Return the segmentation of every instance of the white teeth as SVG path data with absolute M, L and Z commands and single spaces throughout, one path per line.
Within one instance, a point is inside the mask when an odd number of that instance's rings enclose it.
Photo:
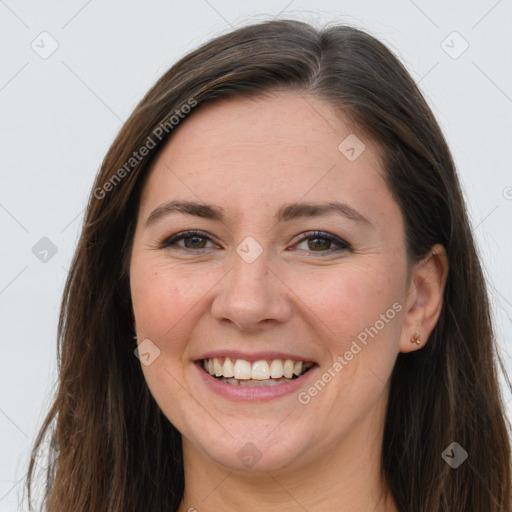
M 293 375 L 294 366 L 294 362 L 291 360 L 286 360 L 283 365 L 284 377 L 289 378 L 291 378 Z
M 252 379 L 257 380 L 264 380 L 269 379 L 270 375 L 270 369 L 268 363 L 264 360 L 253 362 L 252 367 Z
M 251 367 L 251 362 L 241 359 L 237 359 L 237 360 L 234 366 L 234 378 L 239 379 L 251 379 L 252 372 Z
M 214 358 L 213 360 L 214 370 L 216 376 L 222 376 L 223 374 L 222 368 L 218 360 L 218 358 Z
M 275 379 L 275 378 L 279 378 L 283 377 L 283 364 L 281 360 L 272 360 L 270 367 L 270 376 Z
M 235 377 L 234 376 L 234 366 L 229 357 L 226 357 L 224 363 L 222 367 L 222 373 L 224 377 L 229 378 Z
M 239 380 L 250 381 L 275 381 L 280 379 L 283 381 L 292 379 L 292 377 L 301 375 L 303 371 L 310 368 L 313 364 L 308 362 L 276 359 L 271 361 L 259 360 L 252 363 L 249 361 L 242 359 L 231 360 L 229 357 L 225 357 L 223 363 L 221 358 L 216 357 L 202 360 L 202 364 L 205 370 L 211 375 L 229 381 L 239 382 Z

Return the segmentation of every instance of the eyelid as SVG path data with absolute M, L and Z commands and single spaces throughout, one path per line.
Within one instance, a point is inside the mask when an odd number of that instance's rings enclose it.
M 205 239 L 214 243 L 216 243 L 210 234 L 204 231 L 198 230 L 185 230 L 174 234 L 165 238 L 160 244 L 160 248 L 164 249 L 174 244 L 175 246 L 175 242 L 184 238 L 191 238 L 195 236 Z M 207 248 L 195 250 L 196 253 Z M 190 249 L 179 246 L 181 249 L 188 250 Z
M 349 251 L 353 249 L 350 244 L 343 239 L 337 236 L 327 232 L 319 231 L 318 230 L 305 232 L 300 234 L 299 237 L 295 243 L 296 244 L 300 243 L 308 239 L 316 237 L 317 238 L 323 238 L 338 246 L 337 250 L 332 248 L 325 251 L 306 251 L 313 254 L 330 254 L 341 251 L 345 250 Z
M 297 237 L 296 241 L 302 241 L 309 238 L 315 237 L 321 238 L 325 238 L 331 241 L 344 245 L 349 246 L 348 242 L 347 242 L 339 237 L 328 232 L 321 231 L 315 230 L 307 231 L 302 233 Z

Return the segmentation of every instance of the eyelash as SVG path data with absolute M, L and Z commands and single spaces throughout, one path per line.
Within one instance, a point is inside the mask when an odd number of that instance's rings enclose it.
M 299 244 L 305 240 L 319 238 L 328 240 L 338 246 L 338 248 L 332 248 L 325 251 L 307 251 L 316 254 L 314 253 L 324 254 L 330 254 L 347 250 L 352 250 L 351 246 L 343 240 L 335 236 L 325 232 L 317 231 L 306 232 L 296 243 Z M 212 241 L 208 234 L 199 230 L 187 230 L 189 231 L 184 231 L 171 236 L 163 241 L 160 247 L 161 249 L 168 248 L 173 245 L 176 245 L 177 241 L 184 239 L 196 237 L 203 238 L 207 240 Z M 177 246 L 186 251 L 200 252 L 209 249 L 207 248 L 193 249 L 185 247 Z

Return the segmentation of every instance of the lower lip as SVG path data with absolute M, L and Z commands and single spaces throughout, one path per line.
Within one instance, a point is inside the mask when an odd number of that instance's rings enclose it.
M 196 366 L 202 379 L 209 388 L 214 392 L 224 397 L 234 401 L 266 401 L 293 393 L 297 393 L 299 389 L 309 382 L 319 368 L 317 364 L 309 370 L 302 376 L 289 382 L 273 386 L 261 386 L 245 387 L 229 384 L 221 381 L 213 377 L 203 369 L 199 361 Z

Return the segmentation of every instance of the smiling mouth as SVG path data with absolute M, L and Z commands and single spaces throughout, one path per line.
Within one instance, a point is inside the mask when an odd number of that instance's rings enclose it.
M 260 360 L 252 362 L 242 359 L 232 359 L 228 357 L 220 357 L 199 360 L 198 363 L 204 371 L 214 378 L 220 381 L 234 386 L 251 387 L 261 387 L 274 386 L 287 383 L 297 379 L 301 377 L 313 367 L 315 363 L 307 361 L 299 361 L 275 359 L 271 360 Z

